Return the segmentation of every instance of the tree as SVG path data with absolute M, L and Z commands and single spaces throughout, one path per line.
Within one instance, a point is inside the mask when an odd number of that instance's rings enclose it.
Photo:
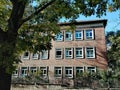
M 107 9 L 107 4 L 110 4 L 110 9 L 112 10 L 116 10 L 120 8 L 119 2 L 120 2 L 119 0 L 107 1 L 109 0 L 97 0 L 93 2 L 93 0 L 35 0 L 36 1 L 36 5 L 32 3 L 33 0 L 0 0 L 0 84 L 1 90 L 10 90 L 11 74 L 15 67 L 20 61 L 19 58 L 19 54 L 21 51 L 28 50 L 35 52 L 43 50 L 50 49 L 52 45 L 51 45 L 50 41 L 54 38 L 54 34 L 58 33 L 59 32 L 58 21 L 63 17 L 70 20 L 72 22 L 74 22 L 76 18 L 77 18 L 79 14 L 82 14 L 86 16 L 94 15 L 95 14 L 100 17 L 100 16 L 105 14 Z
M 110 44 L 110 49 L 108 49 L 107 54 L 108 59 L 109 67 L 113 69 L 113 71 L 117 72 L 116 73 L 120 70 L 119 65 L 120 67 L 120 30 L 116 31 L 118 32 L 112 31 L 108 33 L 107 34 L 107 39 L 109 46 Z

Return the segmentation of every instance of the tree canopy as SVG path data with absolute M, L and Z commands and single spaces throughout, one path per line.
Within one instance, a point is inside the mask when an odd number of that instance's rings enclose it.
M 110 48 L 108 50 L 107 55 L 110 68 L 114 69 L 112 70 L 117 70 L 117 68 L 119 72 L 120 67 L 119 69 L 120 61 L 120 30 L 117 31 L 115 32 L 116 31 L 112 31 L 108 33 L 107 34 L 107 42 Z
M 120 0 L 6 0 L 0 0 L 0 79 L 0 87 L 4 90 L 10 90 L 8 89 L 4 89 L 6 88 L 10 86 L 10 83 L 9 86 L 8 86 L 4 83 L 10 82 L 11 74 L 10 74 L 14 69 L 15 64 L 19 63 L 20 61 L 18 57 L 19 57 L 19 53 L 22 51 L 28 50 L 33 51 L 40 51 L 44 49 L 51 49 L 52 46 L 50 40 L 54 39 L 54 35 L 59 32 L 59 27 L 58 23 L 61 18 L 64 17 L 69 20 L 70 23 L 74 22 L 77 17 L 81 14 L 87 16 L 95 15 L 99 17 L 106 14 L 106 12 L 109 8 L 109 11 L 114 11 L 120 9 Z M 34 4 L 33 5 L 33 1 L 36 3 Z

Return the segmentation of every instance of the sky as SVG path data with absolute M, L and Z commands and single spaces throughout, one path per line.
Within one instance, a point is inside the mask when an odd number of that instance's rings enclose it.
M 103 19 L 107 19 L 107 21 L 108 19 L 107 24 L 105 28 L 105 32 L 114 31 L 120 30 L 120 9 L 119 11 L 113 12 L 107 12 L 106 16 L 101 16 L 103 17 L 99 18 L 94 15 L 95 16 L 85 17 L 81 15 L 80 16 L 77 20 L 90 20 Z
M 80 21 L 83 20 L 81 21 L 86 20 L 94 20 L 103 19 L 107 19 L 107 21 L 108 19 L 107 24 L 105 28 L 105 32 L 107 33 L 107 32 L 120 30 L 120 9 L 119 11 L 113 12 L 107 12 L 106 16 L 103 16 L 99 18 L 94 15 L 88 17 L 82 16 L 84 15 L 79 15 L 79 19 L 78 17 L 77 21 Z M 64 19 L 63 19 L 59 22 L 64 22 Z
M 107 19 L 107 21 L 108 19 L 107 24 L 105 28 L 105 32 L 107 33 L 107 32 L 120 30 L 120 9 L 119 11 L 113 12 L 107 12 L 106 16 L 103 16 L 99 18 L 94 15 L 92 16 L 86 17 L 82 15 L 79 15 L 81 16 L 77 19 L 78 21 L 83 20 L 94 20 L 103 19 Z M 60 22 L 64 22 L 64 19 L 63 19 L 61 20 L 60 21 Z M 34 5 L 36 5 L 34 1 L 33 4 Z

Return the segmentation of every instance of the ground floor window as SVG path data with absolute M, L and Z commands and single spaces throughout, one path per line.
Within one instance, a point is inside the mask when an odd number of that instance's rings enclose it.
M 87 67 L 87 71 L 92 73 L 96 72 L 96 67 Z
M 84 67 L 76 67 L 76 77 L 80 75 L 84 72 Z
M 54 70 L 55 77 L 62 77 L 62 67 L 55 67 Z
M 73 76 L 73 68 L 71 67 L 65 67 L 65 77 L 72 78 Z
M 68 58 L 72 58 L 73 56 L 73 49 L 71 48 L 65 48 L 65 57 Z
M 40 71 L 41 71 L 43 76 L 47 76 L 48 72 L 48 68 L 46 67 L 40 67 Z
M 35 73 L 37 72 L 37 68 L 35 67 L 30 67 L 30 72 L 34 74 Z
M 15 70 L 15 72 L 14 70 L 12 75 L 14 76 L 18 76 L 18 69 Z
M 28 70 L 28 68 L 26 67 L 21 67 L 21 75 L 23 76 L 27 76 Z

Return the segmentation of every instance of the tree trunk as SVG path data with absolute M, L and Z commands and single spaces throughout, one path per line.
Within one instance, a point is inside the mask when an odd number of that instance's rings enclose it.
M 10 90 L 11 86 L 11 74 L 6 73 L 6 72 L 5 68 L 1 67 L 0 68 L 0 90 Z
M 0 38 L 0 90 L 10 90 L 11 86 L 11 80 L 12 72 L 14 67 L 15 59 L 14 54 L 16 46 L 16 43 L 17 33 L 13 33 L 5 32 L 1 31 Z
M 17 60 L 16 62 L 16 57 L 14 53 L 15 53 L 16 49 L 16 42 L 18 34 L 18 30 L 22 24 L 20 24 L 20 23 L 22 19 L 26 3 L 27 3 L 27 0 L 26 1 L 26 2 L 23 0 L 9 0 L 11 1 L 13 6 L 10 17 L 8 21 L 8 26 L 7 24 L 8 29 L 5 33 L 0 27 L 0 90 L 10 90 L 11 86 L 11 80 L 12 72 L 14 69 L 14 64 L 18 62 Z

